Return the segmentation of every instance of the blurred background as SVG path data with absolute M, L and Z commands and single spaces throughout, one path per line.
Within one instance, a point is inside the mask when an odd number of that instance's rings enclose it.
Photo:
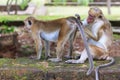
M 110 20 L 120 20 L 120 12 L 119 14 L 120 8 L 120 0 L 1 0 L 0 5 L 0 15 L 6 15 L 4 16 L 0 16 L 3 17 L 11 17 L 9 18 L 14 20 L 19 19 L 17 20 L 26 18 L 26 16 L 33 15 L 38 17 L 36 18 L 39 18 L 44 19 L 42 16 L 45 16 L 45 19 L 46 19 L 50 19 L 46 17 L 51 16 L 52 16 L 52 19 L 61 17 L 66 16 L 74 16 L 76 13 L 80 15 L 83 20 L 86 16 L 87 16 L 89 8 L 93 6 L 101 8 L 105 16 Z M 20 15 L 18 16 L 15 15 Z

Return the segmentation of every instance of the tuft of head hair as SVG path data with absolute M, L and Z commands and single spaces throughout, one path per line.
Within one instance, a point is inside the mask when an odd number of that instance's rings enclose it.
M 28 20 L 33 20 L 31 21 L 35 20 L 35 18 L 31 16 L 25 19 Z
M 92 15 L 93 16 L 101 18 L 103 14 L 101 9 L 100 9 L 97 7 L 91 7 L 88 12 L 88 14 Z

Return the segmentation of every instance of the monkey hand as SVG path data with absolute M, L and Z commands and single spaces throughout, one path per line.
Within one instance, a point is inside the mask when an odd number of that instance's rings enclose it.
M 85 27 L 84 30 L 86 34 L 91 34 L 92 36 L 92 33 L 89 29 Z

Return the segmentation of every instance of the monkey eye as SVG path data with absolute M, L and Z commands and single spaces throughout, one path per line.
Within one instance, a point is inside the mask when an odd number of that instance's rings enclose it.
M 32 23 L 29 19 L 28 21 L 29 25 L 32 25 Z

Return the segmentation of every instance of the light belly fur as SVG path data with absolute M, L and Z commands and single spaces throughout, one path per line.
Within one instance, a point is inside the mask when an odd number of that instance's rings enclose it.
M 41 32 L 40 35 L 42 39 L 49 41 L 56 42 L 58 40 L 59 30 L 56 30 L 56 31 L 48 33 L 46 32 Z

